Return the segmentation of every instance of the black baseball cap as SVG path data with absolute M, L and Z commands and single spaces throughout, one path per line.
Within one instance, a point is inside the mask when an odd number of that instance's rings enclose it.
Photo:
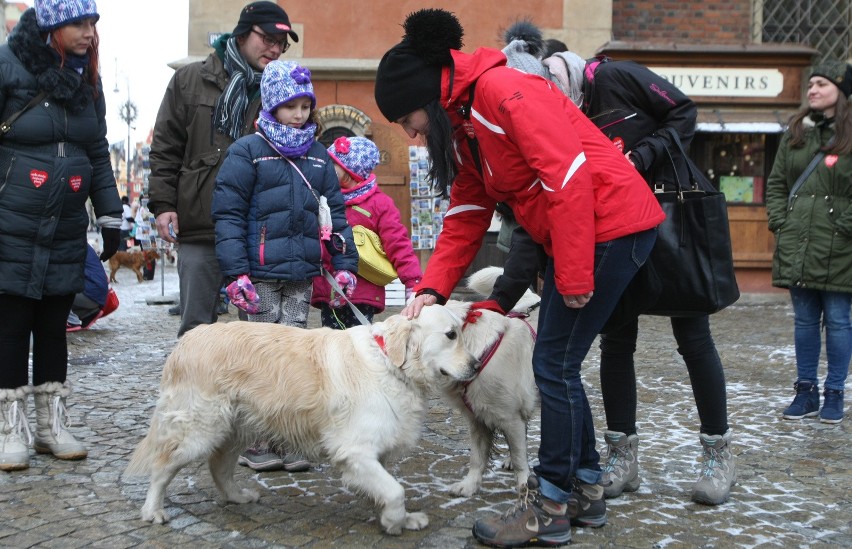
M 250 32 L 253 26 L 259 27 L 264 33 L 272 35 L 287 33 L 294 42 L 299 42 L 298 35 L 292 29 L 288 15 L 282 8 L 272 1 L 258 1 L 246 5 L 241 11 L 239 20 L 232 33 L 235 37 Z

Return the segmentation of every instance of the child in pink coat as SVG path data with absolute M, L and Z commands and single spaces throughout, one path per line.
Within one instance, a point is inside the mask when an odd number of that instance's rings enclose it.
M 350 226 L 361 225 L 378 234 L 388 258 L 394 266 L 400 280 L 406 286 L 406 298 L 421 278 L 422 272 L 405 227 L 401 222 L 399 211 L 391 198 L 380 190 L 373 171 L 379 160 L 379 153 L 375 144 L 365 137 L 340 137 L 327 150 L 334 164 L 346 205 L 346 218 Z M 337 295 L 333 296 L 329 283 L 322 277 L 314 277 L 311 305 L 320 309 L 322 325 L 330 328 L 343 329 L 357 325 L 359 321 L 345 302 Z M 371 322 L 375 313 L 383 312 L 385 306 L 385 288 L 358 276 L 355 291 L 349 299 Z

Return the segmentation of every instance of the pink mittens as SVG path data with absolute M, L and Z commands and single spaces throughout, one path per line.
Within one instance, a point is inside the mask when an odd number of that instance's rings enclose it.
M 237 279 L 228 285 L 226 289 L 227 294 L 231 302 L 237 307 L 245 311 L 249 314 L 257 314 L 259 311 L 259 297 L 254 286 L 247 275 L 240 275 Z

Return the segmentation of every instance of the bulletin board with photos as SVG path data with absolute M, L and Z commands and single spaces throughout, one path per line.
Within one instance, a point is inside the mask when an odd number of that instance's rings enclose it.
M 411 237 L 413 248 L 417 250 L 433 249 L 443 225 L 443 220 L 449 201 L 433 195 L 428 174 L 429 165 L 427 148 L 420 146 L 409 146 L 410 185 L 411 203 Z

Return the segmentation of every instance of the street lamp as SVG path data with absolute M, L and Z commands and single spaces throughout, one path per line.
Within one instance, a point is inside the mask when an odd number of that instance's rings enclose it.
M 127 100 L 119 106 L 119 115 L 121 120 L 125 122 L 127 126 L 126 159 L 126 174 L 127 196 L 129 197 L 131 193 L 131 130 L 136 128 L 131 124 L 137 119 L 138 111 L 136 105 L 130 100 L 129 78 L 126 78 Z M 118 80 L 116 73 L 116 82 L 114 92 L 119 94 Z M 116 62 L 116 72 L 118 72 L 117 67 L 117 59 Z

